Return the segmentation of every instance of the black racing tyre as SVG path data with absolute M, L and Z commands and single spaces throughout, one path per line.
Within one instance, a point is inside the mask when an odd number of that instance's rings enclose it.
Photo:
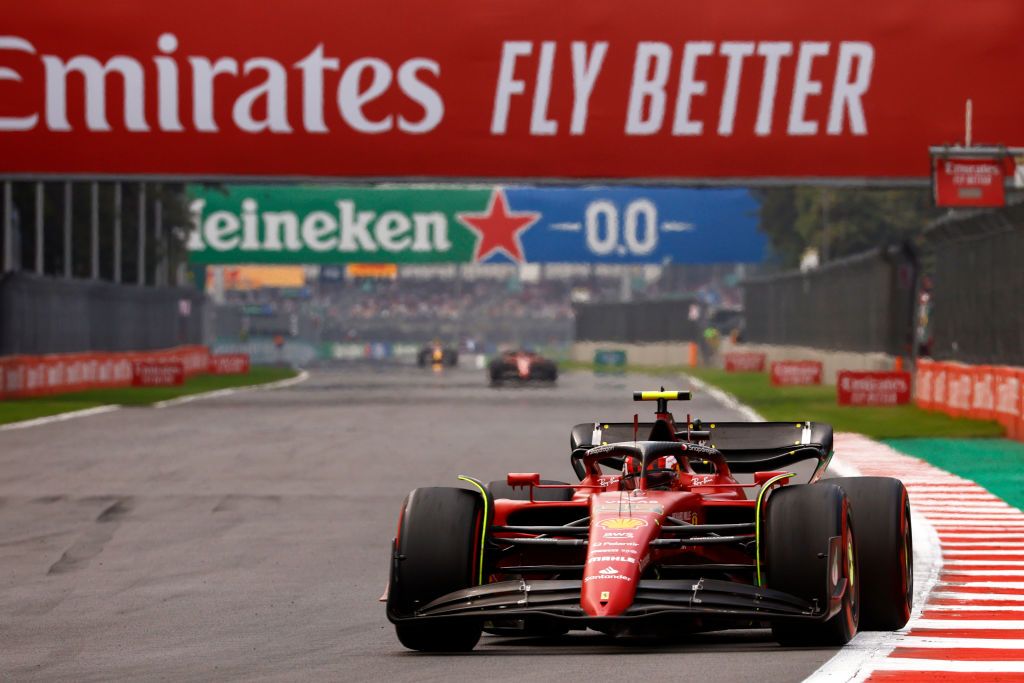
M 488 488 L 494 499 L 502 498 L 513 500 L 529 500 L 529 489 L 525 487 L 514 488 L 508 485 L 506 481 L 497 480 L 489 483 Z M 568 501 L 573 499 L 574 489 L 539 489 L 534 489 L 533 500 L 538 501 Z M 555 480 L 541 480 L 540 483 L 546 485 L 568 485 L 567 483 Z
M 828 483 L 840 486 L 848 497 L 853 513 L 853 523 L 858 532 L 858 552 L 861 569 L 861 600 L 860 631 L 890 631 L 902 628 L 908 621 L 911 613 L 914 587 L 913 580 L 913 546 L 909 499 L 903 483 L 898 479 L 886 477 L 829 478 Z
M 826 622 L 777 622 L 772 625 L 773 636 L 783 645 L 843 645 L 857 633 L 860 605 L 860 584 L 851 508 L 843 489 L 831 484 L 785 486 L 770 494 L 765 515 L 764 555 L 767 586 L 825 606 L 829 604 L 827 578 L 833 569 L 849 582 L 840 611 Z M 829 541 L 833 537 L 841 537 L 842 556 L 835 568 L 828 567 L 827 554 Z
M 483 509 L 481 495 L 459 488 L 433 487 L 414 489 L 405 500 L 396 545 L 396 556 L 389 598 L 389 608 L 400 615 L 407 615 L 439 597 L 477 584 L 481 546 L 480 540 Z M 482 631 L 482 622 L 469 619 L 453 619 L 449 621 L 400 621 L 395 624 L 398 638 L 406 648 L 422 651 L 470 651 L 477 644 Z

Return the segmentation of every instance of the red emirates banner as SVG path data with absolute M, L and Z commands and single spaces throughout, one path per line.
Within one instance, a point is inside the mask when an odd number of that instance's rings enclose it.
M 821 361 L 803 360 L 801 361 L 780 361 L 772 362 L 770 367 L 771 383 L 776 386 L 791 385 L 818 385 L 822 384 L 823 367 Z
M 227 375 L 234 374 L 247 374 L 250 369 L 250 356 L 245 353 L 232 353 L 228 354 L 214 354 L 209 357 L 209 365 L 208 370 L 209 374 Z
M 911 392 L 911 375 L 904 371 L 879 372 L 840 371 L 837 380 L 837 393 L 839 405 L 872 405 L 881 406 L 906 404 L 910 402 Z
M 724 354 L 724 366 L 726 371 L 733 372 L 763 372 L 765 367 L 766 359 L 766 354 L 754 352 L 729 352 Z
M 135 361 L 133 365 L 132 386 L 139 387 L 168 386 L 175 386 L 184 384 L 185 371 L 183 363 L 179 361 Z
M 928 178 L 928 148 L 962 139 L 964 100 L 973 99 L 977 137 L 1014 145 L 1024 139 L 1024 92 L 1012 79 L 1024 61 L 1024 5 L 1018 0 L 867 0 L 857 3 L 727 0 L 560 0 L 555 11 L 547 0 L 483 3 L 464 0 L 291 0 L 180 0 L 175 3 L 35 0 L 6 4 L 0 45 L 0 173 L 152 175 L 201 177 L 719 179 Z
M 937 158 L 934 162 L 934 196 L 936 205 L 942 207 L 999 207 L 1005 205 L 1005 163 L 1003 159 L 983 158 Z

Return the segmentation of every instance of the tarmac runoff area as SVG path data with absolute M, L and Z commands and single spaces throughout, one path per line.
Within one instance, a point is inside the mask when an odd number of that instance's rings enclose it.
M 487 480 L 503 478 L 507 471 L 539 471 L 546 477 L 571 481 L 567 439 L 572 424 L 599 419 L 625 419 L 652 406 L 631 403 L 632 389 L 686 387 L 673 377 L 564 375 L 556 388 L 489 388 L 482 371 L 458 370 L 437 374 L 425 369 L 360 367 L 314 371 L 306 382 L 272 391 L 236 393 L 155 410 L 135 408 L 0 433 L 0 680 L 331 680 L 458 681 L 590 679 L 597 673 L 615 680 L 799 681 L 835 655 L 835 649 L 784 649 L 775 644 L 767 631 L 737 631 L 687 636 L 671 643 L 616 639 L 588 632 L 545 641 L 485 636 L 475 652 L 462 656 L 417 654 L 401 648 L 378 600 L 385 586 L 388 553 L 400 504 L 407 491 L 420 485 L 455 485 L 459 473 Z M 946 601 L 925 617 L 929 629 L 971 592 L 1004 608 L 1013 590 L 991 585 L 1017 579 L 957 575 L 943 589 Z M 736 405 L 699 392 L 690 404 L 675 403 L 674 411 L 713 420 L 743 419 Z M 975 519 L 950 522 L 944 541 L 985 544 L 969 534 Z M 915 663 L 930 644 L 963 637 L 942 633 L 923 639 L 902 661 Z M 978 610 L 975 633 L 992 633 L 995 617 Z M 1012 651 L 1022 639 L 1004 643 Z

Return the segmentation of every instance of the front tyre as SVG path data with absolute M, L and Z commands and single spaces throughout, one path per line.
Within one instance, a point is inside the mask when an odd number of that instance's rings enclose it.
M 854 525 L 859 534 L 858 552 L 861 563 L 861 611 L 860 630 L 875 631 L 891 631 L 900 629 L 908 622 L 911 612 L 914 587 L 913 580 L 913 547 L 909 500 L 906 489 L 898 479 L 885 477 L 852 477 L 827 480 L 844 489 L 852 508 Z
M 769 496 L 765 518 L 765 564 L 767 586 L 824 606 L 829 605 L 828 577 L 831 572 L 834 579 L 846 578 L 847 586 L 840 610 L 825 623 L 779 622 L 772 625 L 773 636 L 783 645 L 844 645 L 857 633 L 860 609 L 860 582 L 851 506 L 843 490 L 835 484 L 783 486 Z M 840 537 L 841 553 L 835 566 L 828 566 L 829 539 Z
M 438 597 L 476 585 L 479 577 L 483 507 L 480 495 L 464 489 L 440 487 L 414 489 L 404 503 L 393 559 L 388 605 L 389 612 L 399 616 L 409 616 Z M 480 638 L 483 626 L 480 621 L 462 618 L 447 620 L 400 620 L 395 625 L 399 641 L 409 649 L 432 652 L 472 650 Z

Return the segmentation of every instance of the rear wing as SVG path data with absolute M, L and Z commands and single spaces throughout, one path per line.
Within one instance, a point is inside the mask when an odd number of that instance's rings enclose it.
M 716 422 L 701 423 L 696 421 L 689 424 L 691 440 L 705 443 L 721 452 L 733 472 L 746 473 L 784 468 L 801 461 L 818 459 L 819 470 L 823 470 L 831 455 L 833 447 L 833 431 L 830 424 L 814 422 Z M 633 423 L 602 422 L 577 424 L 572 430 L 570 439 L 571 451 L 607 444 L 632 441 L 636 438 L 640 440 L 665 440 L 667 435 L 661 433 L 665 428 L 665 422 L 640 422 L 635 436 Z M 686 431 L 681 431 L 677 436 L 682 442 L 687 440 Z

